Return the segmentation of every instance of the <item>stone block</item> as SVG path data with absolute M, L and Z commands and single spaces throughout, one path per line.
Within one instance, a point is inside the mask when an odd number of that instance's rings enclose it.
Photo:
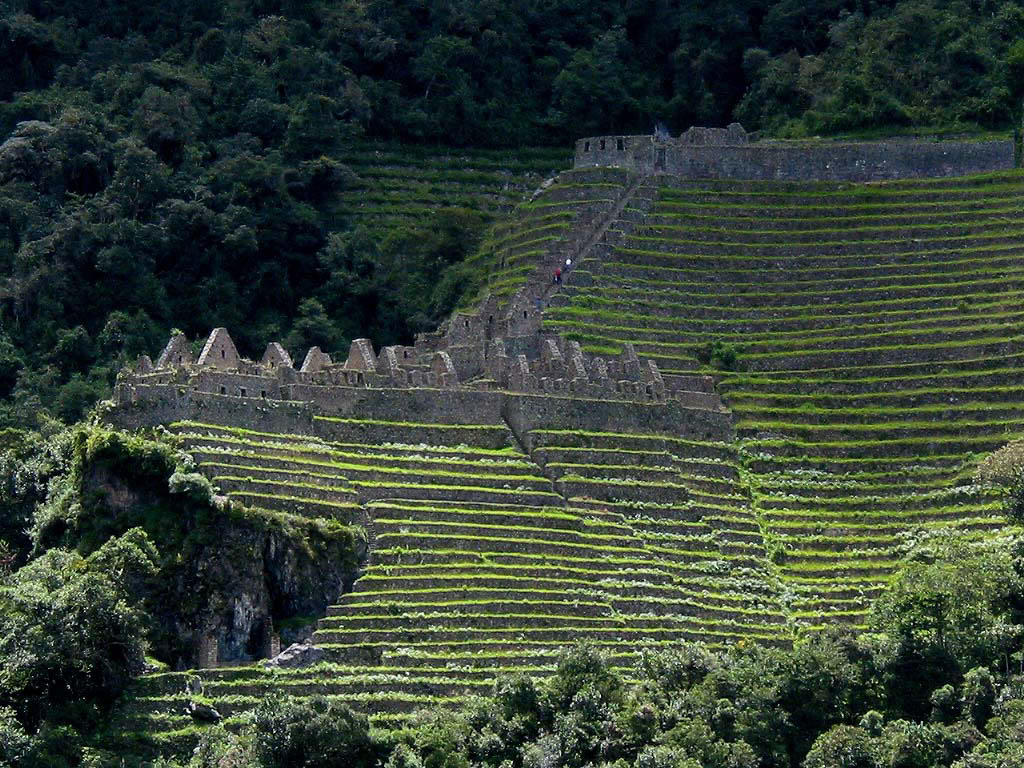
M 387 346 L 382 348 L 376 363 L 376 369 L 378 373 L 391 377 L 393 377 L 396 370 L 398 370 L 400 363 L 395 347 L 391 346 Z
M 208 366 L 219 369 L 226 370 L 238 369 L 240 357 L 230 336 L 225 328 L 216 328 L 211 332 L 197 361 L 198 366 Z
M 376 371 L 376 357 L 373 351 L 372 345 L 369 339 L 362 338 L 353 340 L 351 344 L 348 356 L 344 365 L 346 369 L 362 371 Z
M 185 335 L 180 333 L 172 336 L 158 358 L 155 368 L 160 369 L 178 368 L 192 364 L 194 360 L 188 340 Z
M 281 368 L 293 368 L 293 362 L 288 352 L 277 342 L 271 342 L 268 345 L 260 361 L 260 366 L 274 370 Z
M 449 376 L 453 381 L 458 382 L 458 377 L 452 359 L 448 352 L 443 350 L 435 353 L 431 362 L 431 372 L 437 376 Z
M 321 351 L 318 346 L 313 346 L 308 352 L 300 369 L 302 373 L 314 374 L 321 371 L 328 366 L 332 365 L 332 361 L 329 355 Z

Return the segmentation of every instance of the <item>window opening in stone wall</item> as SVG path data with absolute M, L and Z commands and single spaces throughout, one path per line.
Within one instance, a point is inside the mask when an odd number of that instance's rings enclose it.
M 267 397 L 267 391 L 265 390 L 261 390 L 261 398 L 266 399 Z
M 180 354 L 178 357 L 178 363 L 181 364 L 183 359 L 183 358 Z
M 464 321 L 464 326 L 465 328 L 469 328 L 469 321 L 467 320 Z
M 247 395 L 247 389 L 243 387 L 239 389 L 239 396 L 242 397 L 246 397 Z
M 606 142 L 603 138 L 601 141 L 600 139 L 600 150 L 602 150 L 602 151 L 606 149 Z
M 584 148 L 584 152 L 589 152 L 591 148 L 590 143 L 590 141 L 586 141 L 585 144 Z
M 525 310 L 523 310 L 523 317 L 524 319 L 527 318 L 527 311 Z
M 222 349 L 221 350 L 221 356 L 223 360 L 226 356 L 226 350 Z
M 617 150 L 621 152 L 622 151 L 624 151 L 624 143 L 623 139 L 619 138 L 618 140 L 617 138 Z
M 226 393 L 226 386 L 222 386 L 224 385 L 220 386 L 220 394 L 225 395 Z

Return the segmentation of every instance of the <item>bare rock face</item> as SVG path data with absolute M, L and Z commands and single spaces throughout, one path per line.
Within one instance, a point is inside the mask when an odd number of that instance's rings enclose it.
M 311 640 L 307 640 L 301 643 L 296 643 L 290 646 L 273 658 L 263 663 L 266 668 L 297 668 L 310 666 L 324 660 L 324 650 L 313 644 Z

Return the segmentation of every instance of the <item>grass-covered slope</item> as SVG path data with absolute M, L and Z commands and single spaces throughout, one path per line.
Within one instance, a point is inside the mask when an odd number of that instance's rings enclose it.
M 324 663 L 307 669 L 267 670 L 257 664 L 202 673 L 205 696 L 228 720 L 251 708 L 268 689 L 305 695 L 325 694 L 387 720 L 426 706 L 454 705 L 467 693 L 488 691 L 498 674 L 512 669 L 544 676 L 553 669 L 558 649 L 584 639 L 608 652 L 619 666 L 628 667 L 642 646 L 689 639 L 722 646 L 743 638 L 784 646 L 792 639 L 780 605 L 778 580 L 765 568 L 763 545 L 746 496 L 739 487 L 736 453 L 729 445 L 653 435 L 537 430 L 518 442 L 504 422 L 464 425 L 374 421 L 320 417 L 316 437 L 254 432 L 208 423 L 178 423 L 171 429 L 222 494 L 247 505 L 361 523 L 369 536 L 370 561 L 353 588 L 319 622 L 312 639 L 325 651 Z M 190 744 L 197 730 L 184 709 L 189 699 L 183 673 L 145 677 L 121 714 L 117 727 L 128 734 L 147 734 L 166 746 Z
M 664 187 L 640 227 L 612 237 L 592 286 L 568 288 L 568 302 L 546 311 L 546 323 L 597 350 L 631 342 L 668 372 L 692 370 L 699 360 L 740 370 L 722 371 L 718 388 L 735 415 L 739 451 L 759 530 L 777 572 L 785 580 L 791 616 L 808 627 L 839 620 L 859 625 L 912 531 L 953 525 L 971 537 L 1000 524 L 996 500 L 971 484 L 971 471 L 979 454 L 998 448 L 1020 429 L 1024 398 L 1015 383 L 1024 343 L 1020 330 L 1022 287 L 1019 255 L 1024 242 L 1024 209 L 1019 196 L 1023 176 L 1015 172 L 964 178 L 860 185 L 717 182 L 680 182 Z
M 462 215 L 479 224 L 485 224 L 522 202 L 527 195 L 569 163 L 571 155 L 563 148 L 518 148 L 514 150 L 455 149 L 444 147 L 423 148 L 366 142 L 346 149 L 338 158 L 359 178 L 339 194 L 333 213 L 351 220 L 354 225 L 363 224 L 384 233 L 429 223 L 440 211 Z

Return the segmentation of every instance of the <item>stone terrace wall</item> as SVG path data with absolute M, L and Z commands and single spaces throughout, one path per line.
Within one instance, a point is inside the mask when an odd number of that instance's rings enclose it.
M 335 390 L 334 409 L 315 402 L 270 401 L 259 398 L 204 393 L 168 385 L 140 388 L 136 400 L 121 401 L 106 414 L 107 421 L 121 428 L 138 429 L 190 420 L 267 432 L 314 436 L 322 431 L 314 416 L 323 415 L 398 422 L 456 424 L 501 424 L 504 420 L 520 435 L 536 428 L 606 431 L 638 431 L 697 439 L 727 441 L 732 431 L 731 412 L 686 407 L 677 401 L 642 403 L 482 391 L 357 389 Z
M 963 141 L 893 140 L 873 142 L 775 142 L 763 141 L 730 145 L 690 144 L 677 140 L 658 140 L 652 136 L 610 136 L 582 139 L 577 142 L 574 168 L 609 166 L 625 168 L 645 173 L 666 173 L 690 178 L 711 179 L 806 181 L 875 181 L 905 178 L 945 177 L 1011 169 L 1015 167 L 1013 142 L 1009 140 L 981 141 Z

